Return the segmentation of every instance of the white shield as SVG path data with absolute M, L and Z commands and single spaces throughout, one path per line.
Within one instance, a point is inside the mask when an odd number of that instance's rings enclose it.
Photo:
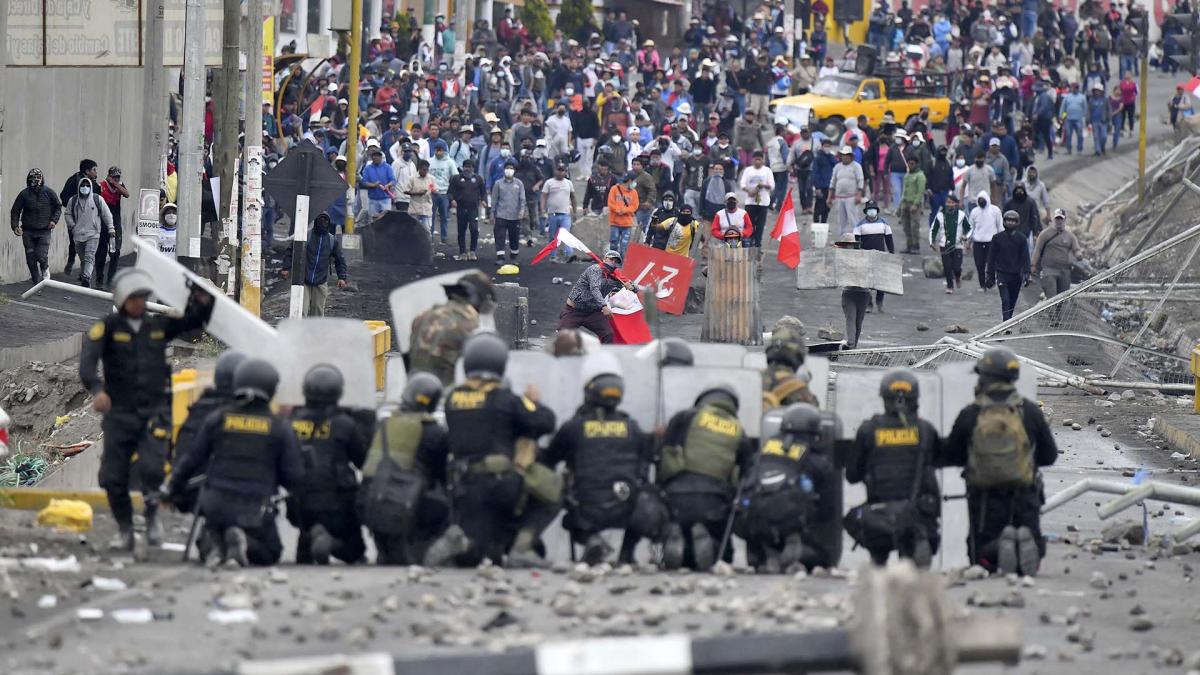
M 325 318 L 286 319 L 279 326 L 277 344 L 247 350 L 251 355 L 265 359 L 276 367 L 280 375 L 280 381 L 275 400 L 277 404 L 295 406 L 304 405 L 302 386 L 304 377 L 312 367 L 321 364 L 330 364 L 340 371 L 344 380 L 344 391 L 339 403 L 344 408 L 375 409 L 377 401 L 373 355 L 373 339 L 369 330 L 362 322 L 351 319 Z

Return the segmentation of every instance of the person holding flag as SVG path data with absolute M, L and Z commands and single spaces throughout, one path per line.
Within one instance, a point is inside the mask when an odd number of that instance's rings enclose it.
M 793 270 L 800 263 L 801 247 L 791 190 L 789 188 L 784 199 L 775 225 L 771 233 L 771 239 L 779 242 L 779 247 L 777 253 L 777 260 Z
M 610 319 L 612 311 L 607 302 L 608 295 L 623 288 L 636 292 L 636 288 L 631 282 L 619 280 L 617 271 L 622 261 L 622 255 L 613 248 L 605 253 L 604 259 L 586 268 L 572 288 L 559 317 L 557 330 L 583 327 L 594 333 L 604 345 L 614 341 L 614 330 Z M 564 240 L 563 234 L 570 236 L 568 231 L 560 229 L 558 240 Z M 587 251 L 581 242 L 578 247 Z

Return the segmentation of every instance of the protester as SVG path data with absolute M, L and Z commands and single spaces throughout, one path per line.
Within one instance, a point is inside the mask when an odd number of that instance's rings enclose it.
M 1073 260 L 1081 256 L 1081 247 L 1075 234 L 1066 228 L 1066 213 L 1061 209 L 1056 209 L 1053 219 L 1053 226 L 1042 231 L 1035 242 L 1031 264 L 1032 273 L 1040 278 L 1045 297 L 1049 298 L 1069 290 L 1071 283 L 1071 271 Z

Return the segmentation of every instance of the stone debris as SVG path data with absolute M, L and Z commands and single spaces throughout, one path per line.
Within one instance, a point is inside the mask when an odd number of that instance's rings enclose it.
M 918 322 L 915 327 L 917 331 L 921 332 L 925 332 L 930 330 L 929 324 L 922 322 Z
M 1095 571 L 1090 575 L 1089 584 L 1093 589 L 1106 590 L 1113 584 L 1106 575 L 1100 571 Z
M 1026 660 L 1035 661 L 1043 660 L 1047 657 L 1048 651 L 1045 646 L 1038 644 L 1032 644 L 1024 647 L 1022 651 L 1022 659 Z
M 951 324 L 944 327 L 944 332 L 950 334 L 965 334 L 970 332 L 969 328 L 960 324 Z
M 1129 629 L 1135 632 L 1145 632 L 1154 628 L 1155 626 L 1154 622 L 1145 616 L 1134 616 L 1129 622 Z
M 1142 545 L 1144 541 L 1144 530 L 1141 523 L 1129 520 L 1121 520 L 1105 526 L 1101 534 L 1101 538 L 1104 542 L 1119 544 L 1123 542 L 1135 545 Z
M 962 571 L 961 578 L 966 581 L 973 581 L 985 579 L 988 577 L 988 573 L 986 569 L 978 565 L 974 565 Z

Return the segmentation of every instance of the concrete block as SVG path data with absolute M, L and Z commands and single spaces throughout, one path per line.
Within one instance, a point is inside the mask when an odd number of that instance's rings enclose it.
M 348 263 L 353 263 L 362 262 L 363 258 L 362 236 L 358 234 L 341 234 L 341 245 L 344 257 Z
M 497 305 L 494 315 L 497 332 L 508 341 L 511 348 L 518 349 L 525 349 L 528 345 L 529 307 L 529 289 L 510 282 L 495 285 Z

